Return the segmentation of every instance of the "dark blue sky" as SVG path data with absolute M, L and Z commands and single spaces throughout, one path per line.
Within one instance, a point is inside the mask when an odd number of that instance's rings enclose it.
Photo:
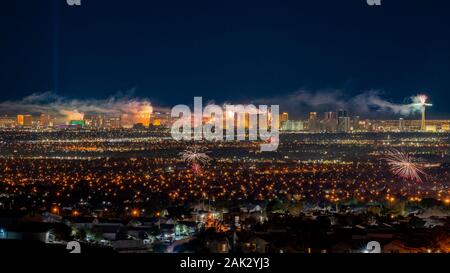
M 310 90 L 341 89 L 350 97 L 369 89 L 383 90 L 385 98 L 402 103 L 405 97 L 426 91 L 435 105 L 431 113 L 438 115 L 450 115 L 448 104 L 450 100 L 450 2 L 441 0 L 382 0 L 382 7 L 369 7 L 364 0 L 294 0 L 290 1 L 270 0 L 166 0 L 154 1 L 132 0 L 82 0 L 82 7 L 69 7 L 64 0 L 3 0 L 0 11 L 0 100 L 19 99 L 34 92 L 55 91 L 60 95 L 76 98 L 105 98 L 119 91 L 126 91 L 135 88 L 134 95 L 141 97 L 148 97 L 160 104 L 190 103 L 194 94 L 218 101 L 243 101 L 289 94 L 301 88 Z

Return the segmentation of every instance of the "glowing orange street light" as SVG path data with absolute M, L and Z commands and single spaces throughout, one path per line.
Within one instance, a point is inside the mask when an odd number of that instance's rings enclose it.
M 52 208 L 51 211 L 53 214 L 58 214 L 59 212 L 59 208 L 55 206 L 55 207 Z
M 131 213 L 131 216 L 134 217 L 138 217 L 139 215 L 139 211 L 137 209 L 133 209 Z

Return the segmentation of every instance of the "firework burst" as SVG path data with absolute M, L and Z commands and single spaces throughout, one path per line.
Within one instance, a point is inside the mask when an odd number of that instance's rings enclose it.
M 388 151 L 386 157 L 384 158 L 387 162 L 390 167 L 391 172 L 400 177 L 406 179 L 419 182 L 423 182 L 422 181 L 421 175 L 425 176 L 427 174 L 423 170 L 420 165 L 415 162 L 414 158 L 407 154 L 401 152 L 395 149 L 393 149 Z
M 418 99 L 421 105 L 422 104 L 426 104 L 428 97 L 425 95 L 418 95 Z
M 192 163 L 192 169 L 193 173 L 198 174 L 202 174 L 203 170 L 202 166 L 200 164 L 196 163 Z
M 202 171 L 202 166 L 207 165 L 211 159 L 207 154 L 209 152 L 205 149 L 207 148 L 194 146 L 187 149 L 180 153 L 181 159 L 188 163 L 192 165 L 192 171 L 197 174 L 201 173 Z
M 188 163 L 197 163 L 203 165 L 209 164 L 210 158 L 207 154 L 208 153 L 205 148 L 201 147 L 194 146 L 194 147 L 189 148 L 180 153 L 181 159 L 182 159 Z

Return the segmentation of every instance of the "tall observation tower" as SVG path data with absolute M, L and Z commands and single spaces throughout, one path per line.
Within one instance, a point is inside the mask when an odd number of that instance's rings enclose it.
M 421 131 L 426 131 L 426 107 L 429 107 L 433 105 L 428 103 L 427 102 L 428 97 L 425 95 L 418 95 L 417 98 L 417 102 L 414 104 L 419 107 L 420 107 L 422 116 L 421 123 Z

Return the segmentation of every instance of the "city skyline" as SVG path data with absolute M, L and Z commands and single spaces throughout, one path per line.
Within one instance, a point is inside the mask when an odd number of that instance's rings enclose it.
M 239 104 L 247 105 L 251 104 L 256 105 L 264 103 L 279 105 L 284 112 L 288 112 L 296 119 L 302 119 L 311 112 L 325 113 L 331 111 L 346 110 L 352 116 L 361 116 L 371 119 L 384 119 L 401 118 L 414 119 L 418 116 L 424 115 L 422 96 L 428 99 L 428 95 L 420 94 L 403 99 L 403 103 L 392 102 L 382 97 L 380 93 L 374 91 L 362 93 L 346 101 L 340 92 L 319 92 L 297 91 L 285 97 L 278 97 L 255 99 L 248 102 L 240 102 Z M 50 92 L 34 93 L 20 100 L 0 101 L 0 115 L 6 116 L 10 115 L 27 114 L 35 115 L 48 114 L 67 121 L 83 119 L 83 115 L 99 115 L 113 117 L 133 116 L 139 113 L 170 112 L 171 106 L 153 105 L 149 98 L 142 98 L 134 97 L 131 93 L 124 95 L 120 93 L 104 99 L 86 99 L 66 98 Z M 448 116 L 432 115 L 434 119 L 447 119 Z M 211 100 L 205 102 L 205 106 L 215 102 Z M 220 103 L 225 107 L 230 101 Z M 426 107 L 430 108 L 431 104 L 427 103 Z

